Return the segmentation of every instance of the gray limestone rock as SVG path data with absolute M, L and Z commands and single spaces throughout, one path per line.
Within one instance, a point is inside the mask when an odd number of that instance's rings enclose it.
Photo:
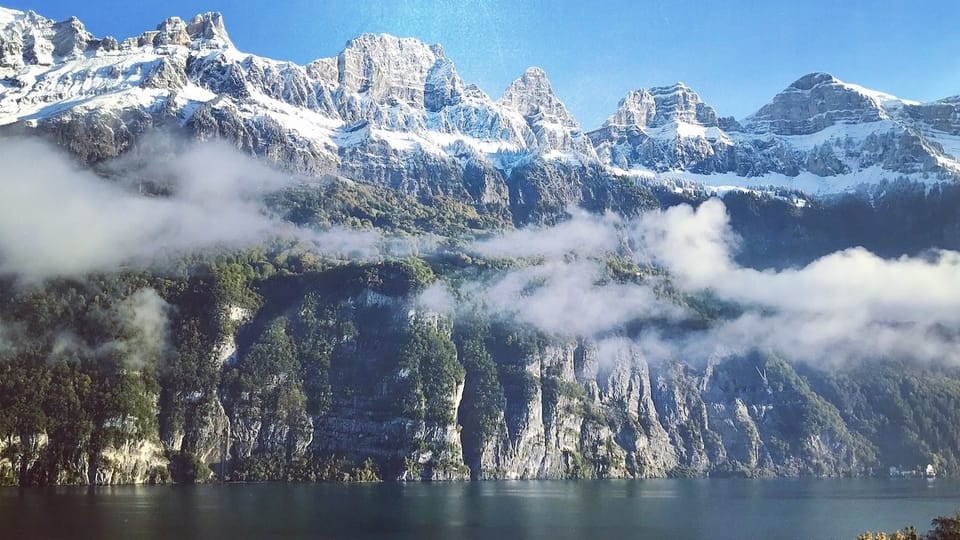
M 746 123 L 752 131 L 774 133 L 780 135 L 807 135 L 837 124 L 854 124 L 877 121 L 890 117 L 880 102 L 825 73 L 811 73 L 797 80 L 749 118 Z

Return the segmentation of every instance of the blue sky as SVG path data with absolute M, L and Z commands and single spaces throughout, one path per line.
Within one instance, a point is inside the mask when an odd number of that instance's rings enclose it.
M 828 71 L 839 78 L 907 98 L 928 101 L 960 93 L 960 1 L 829 0 L 763 1 L 624 0 L 591 2 L 499 0 L 272 0 L 173 0 L 164 2 L 119 0 L 0 0 L 0 5 L 16 9 L 29 9 L 58 20 L 76 14 L 96 36 L 127 37 L 155 27 L 166 16 L 177 15 L 186 18 L 203 11 L 221 11 L 234 44 L 246 52 L 304 63 L 319 57 L 337 55 L 347 40 L 362 32 L 385 32 L 442 44 L 465 81 L 476 83 L 494 98 L 529 65 L 544 67 L 558 95 L 588 129 L 598 126 L 628 90 L 684 81 L 722 114 L 742 117 L 754 111 L 798 77 L 812 71 Z

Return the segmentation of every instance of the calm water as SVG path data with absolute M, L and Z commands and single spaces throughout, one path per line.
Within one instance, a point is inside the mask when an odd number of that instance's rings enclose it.
M 188 487 L 174 486 L 39 490 L 0 489 L 0 538 L 166 538 L 373 538 L 502 539 L 527 538 L 600 540 L 605 538 L 816 539 L 838 538 L 852 540 L 865 529 L 895 529 L 911 523 L 926 531 L 932 516 L 953 513 L 960 505 L 960 480 L 697 480 L 675 480 L 548 482 L 485 482 L 444 484 L 322 485 L 249 484 Z

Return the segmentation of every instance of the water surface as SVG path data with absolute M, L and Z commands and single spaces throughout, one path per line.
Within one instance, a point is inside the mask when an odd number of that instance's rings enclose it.
M 714 540 L 754 538 L 786 539 L 854 539 L 862 530 L 894 529 L 913 524 L 926 531 L 933 516 L 954 513 L 960 506 L 960 481 L 937 479 L 805 479 L 799 480 L 671 479 L 608 481 L 535 481 L 411 484 L 238 484 L 195 486 L 136 486 L 34 490 L 0 489 L 0 538 L 117 538 L 177 539 L 200 538 L 310 538 L 487 539 L 542 538 L 546 539 L 707 538 Z

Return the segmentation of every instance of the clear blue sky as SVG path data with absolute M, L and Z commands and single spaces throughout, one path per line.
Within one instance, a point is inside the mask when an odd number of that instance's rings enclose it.
M 529 65 L 544 67 L 558 94 L 588 130 L 601 124 L 627 90 L 684 81 L 722 114 L 742 117 L 754 111 L 798 77 L 812 71 L 827 71 L 846 81 L 922 101 L 960 94 L 960 0 L 822 0 L 766 1 L 624 0 L 591 2 L 500 0 L 245 0 L 142 1 L 120 0 L 0 0 L 0 5 L 16 9 L 31 9 L 57 21 L 76 14 L 96 36 L 128 37 L 153 28 L 167 16 L 189 17 L 201 11 L 221 11 L 233 42 L 244 52 L 301 63 L 339 53 L 346 41 L 362 32 L 385 32 L 442 44 L 465 81 L 476 83 L 494 98 Z

